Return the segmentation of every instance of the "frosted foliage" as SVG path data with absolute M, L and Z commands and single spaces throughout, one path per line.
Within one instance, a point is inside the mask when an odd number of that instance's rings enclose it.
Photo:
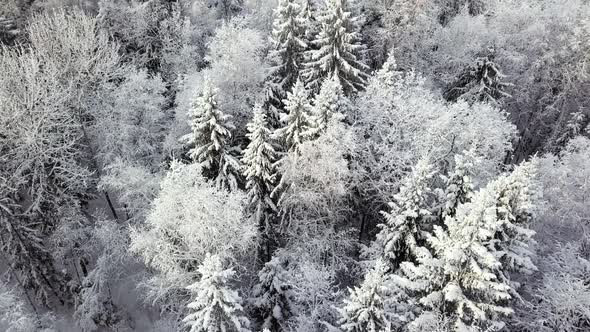
M 345 155 L 355 148 L 355 138 L 350 129 L 334 118 L 332 122 L 328 127 L 328 131 L 317 140 L 307 141 L 299 146 L 300 153 L 290 151 L 280 164 L 281 182 L 273 195 L 280 195 L 280 205 L 283 210 L 298 209 L 304 215 L 325 216 L 326 213 L 337 215 L 342 207 L 338 204 L 348 193 L 351 174 Z
M 506 114 L 486 104 L 476 104 L 470 105 L 465 102 L 448 104 L 439 96 L 432 93 L 424 86 L 423 79 L 413 73 L 400 74 L 395 72 L 395 66 L 390 64 L 378 72 L 371 80 L 366 92 L 356 101 L 354 117 L 357 136 L 365 138 L 355 158 L 355 172 L 361 189 L 379 202 L 385 203 L 392 200 L 392 196 L 399 188 L 399 180 L 421 157 L 426 156 L 435 164 L 442 162 L 454 163 L 454 154 L 473 149 L 473 153 L 482 160 L 472 171 L 477 175 L 473 180 L 476 186 L 496 175 L 507 152 L 511 150 L 511 140 L 515 133 L 515 127 L 507 121 Z
M 161 274 L 161 281 L 169 286 L 184 287 L 196 276 L 196 268 L 204 258 L 206 253 L 212 253 L 230 259 L 250 249 L 254 243 L 256 235 L 256 226 L 243 215 L 245 196 L 238 192 L 229 192 L 217 189 L 203 178 L 198 165 L 184 165 L 174 162 L 171 169 L 161 183 L 160 192 L 153 203 L 144 227 L 134 229 L 131 234 L 131 251 L 142 257 L 146 264 Z
M 105 167 L 99 183 L 99 189 L 106 190 L 117 193 L 117 200 L 132 219 L 143 220 L 148 212 L 150 204 L 155 198 L 159 189 L 159 182 L 163 174 L 153 174 L 145 167 L 127 162 L 117 158 L 117 160 Z
M 83 150 L 83 129 L 81 116 L 87 113 L 91 106 L 105 90 L 108 80 L 120 77 L 119 58 L 117 46 L 110 43 L 106 34 L 98 31 L 96 19 L 75 10 L 71 12 L 58 10 L 51 13 L 40 14 L 31 19 L 27 27 L 29 42 L 25 47 L 4 48 L 0 57 L 0 69 L 3 74 L 0 80 L 0 124 L 3 134 L 0 138 L 0 160 L 11 179 L 11 186 L 18 188 L 26 184 L 28 188 L 22 188 L 30 197 L 30 211 L 38 210 L 40 206 L 55 200 L 55 191 L 71 194 L 84 190 L 91 182 L 90 173 L 82 159 L 87 158 Z
M 106 166 L 119 158 L 134 163 L 141 163 L 153 167 L 159 160 L 159 156 L 161 152 L 162 130 L 165 123 L 165 115 L 162 110 L 166 101 L 164 94 L 166 87 L 160 76 L 152 77 L 145 71 L 130 71 L 124 82 L 105 100 L 93 129 L 96 138 L 101 163 Z
M 530 310 L 524 315 L 531 320 L 526 322 L 533 329 L 546 332 L 558 330 L 566 332 L 573 332 L 585 330 L 590 322 L 590 291 L 587 286 L 590 276 L 590 262 L 587 254 L 584 256 L 579 245 L 574 244 L 560 245 L 556 252 L 548 257 L 546 267 L 547 274 L 543 277 L 542 283 L 536 291 L 531 312 Z
M 559 240 L 573 241 L 579 239 L 588 229 L 588 220 L 590 220 L 590 208 L 587 201 L 590 194 L 590 171 L 587 166 L 590 161 L 590 139 L 580 136 L 570 141 L 565 150 L 558 156 L 548 154 L 539 159 L 539 178 L 542 182 L 543 190 L 543 198 L 547 203 L 546 207 L 540 217 L 541 222 L 534 225 L 542 242 L 550 243 Z M 557 234 L 555 229 L 560 230 Z
M 408 325 L 408 331 L 413 332 L 420 332 L 424 331 L 435 332 L 449 332 L 453 331 L 451 324 L 451 320 L 444 316 L 443 314 L 431 311 L 425 311 L 417 318 Z
M 99 256 L 94 267 L 82 281 L 79 298 L 74 315 L 77 325 L 84 331 L 95 331 L 101 326 L 111 326 L 121 319 L 118 309 L 113 302 L 111 290 L 111 285 L 122 277 L 126 265 L 132 262 L 127 251 L 128 245 L 128 232 L 114 222 L 100 220 L 93 232 L 92 242 L 88 243 L 88 253 L 98 252 Z
M 3 331 L 8 332 L 53 332 L 57 331 L 51 327 L 52 323 L 52 317 L 49 315 L 40 316 L 30 310 L 24 300 L 23 294 L 20 294 L 13 290 L 8 285 L 3 282 L 0 282 L 0 327 Z
M 240 332 L 249 332 L 249 321 L 243 314 L 243 309 L 241 305 L 241 299 L 238 293 L 230 288 L 229 282 L 235 273 L 233 269 L 224 269 L 221 258 L 215 255 L 207 255 L 197 270 L 201 276 L 199 281 L 187 287 L 193 296 L 193 300 L 188 304 L 188 308 L 194 311 L 183 319 L 189 328 L 191 332 L 221 332 L 225 331 Z
M 203 77 L 208 78 L 213 86 L 219 89 L 219 103 L 224 112 L 234 117 L 236 127 L 241 128 L 249 119 L 250 111 L 253 105 L 254 96 L 262 90 L 262 83 L 266 76 L 266 66 L 262 61 L 265 44 L 263 37 L 259 31 L 245 26 L 243 22 L 236 18 L 231 21 L 220 26 L 208 43 L 208 50 L 205 60 L 209 62 L 210 66 L 202 71 L 199 80 L 203 82 Z M 195 82 L 196 88 L 200 89 L 203 83 Z

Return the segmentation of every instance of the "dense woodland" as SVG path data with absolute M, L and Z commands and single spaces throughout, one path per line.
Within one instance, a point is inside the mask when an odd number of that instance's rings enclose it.
M 58 331 L 315 332 L 590 331 L 590 2 L 586 0 L 1 0 L 0 15 L 0 330 L 9 332 Z

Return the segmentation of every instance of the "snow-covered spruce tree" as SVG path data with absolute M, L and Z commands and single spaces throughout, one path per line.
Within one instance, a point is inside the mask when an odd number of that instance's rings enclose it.
M 488 224 L 495 231 L 494 240 L 489 243 L 490 250 L 495 250 L 502 264 L 502 274 L 504 278 L 509 279 L 508 272 L 516 272 L 526 274 L 530 274 L 537 270 L 532 260 L 534 253 L 531 247 L 535 242 L 533 238 L 535 232 L 530 228 L 534 214 L 535 204 L 538 197 L 535 178 L 537 170 L 537 161 L 533 160 L 517 166 L 511 174 L 501 177 L 492 183 L 495 193 L 497 222 Z M 516 288 L 518 284 L 512 284 Z
M 471 178 L 474 164 L 478 159 L 473 150 L 454 155 L 455 165 L 453 172 L 446 177 L 441 176 L 445 183 L 445 188 L 441 198 L 442 199 L 442 203 L 440 215 L 440 219 L 443 223 L 447 216 L 454 217 L 457 207 L 460 205 L 470 201 L 473 194 L 473 183 Z
M 275 11 L 275 19 L 273 23 L 273 30 L 271 36 L 271 40 L 272 49 L 269 55 L 270 59 L 273 64 L 271 75 L 275 96 L 281 100 L 285 97 L 288 90 L 294 85 L 298 78 L 304 63 L 304 53 L 308 46 L 308 42 L 305 38 L 305 22 L 301 16 L 301 6 L 298 0 L 280 0 Z
M 319 28 L 318 23 L 316 19 L 316 9 L 314 4 L 315 0 L 302 0 L 301 3 L 300 17 L 304 23 L 305 31 L 305 40 L 310 41 L 314 39 L 318 32 Z M 310 47 L 313 45 L 307 45 Z
M 313 126 L 312 132 L 314 136 L 318 136 L 326 132 L 330 119 L 334 116 L 343 117 L 348 105 L 348 100 L 344 95 L 339 79 L 335 75 L 329 78 L 326 78 L 322 84 L 320 91 L 314 98 L 312 110 L 313 122 Z
M 289 263 L 288 256 L 284 255 L 281 251 L 277 251 L 269 262 L 267 262 L 258 274 L 259 283 L 254 286 L 252 299 L 250 301 L 256 315 L 262 323 L 261 328 L 274 332 L 285 330 L 288 320 L 293 313 L 293 296 L 291 293 L 292 285 L 290 285 L 286 268 Z
M 428 237 L 434 256 L 426 254 L 418 257 L 418 263 L 406 262 L 401 263 L 401 276 L 394 278 L 399 285 L 418 295 L 420 304 L 427 310 L 423 313 L 431 316 L 433 312 L 440 311 L 451 320 L 454 329 L 460 331 L 477 331 L 477 328 L 498 328 L 504 326 L 503 319 L 514 312 L 508 305 L 513 290 L 507 281 L 497 275 L 502 268 L 502 264 L 495 251 L 488 248 L 488 244 L 494 239 L 495 231 L 490 229 L 490 225 L 496 225 L 498 221 L 496 213 L 496 197 L 494 187 L 490 184 L 476 193 L 470 202 L 458 206 L 455 217 L 446 217 L 445 222 L 446 229 L 438 225 L 434 227 L 434 234 Z
M 342 330 L 348 332 L 380 332 L 389 331 L 392 325 L 392 312 L 388 310 L 392 299 L 391 295 L 393 289 L 389 275 L 389 268 L 386 262 L 378 258 L 375 265 L 366 275 L 364 280 L 361 285 L 350 290 L 349 298 L 344 300 L 345 305 L 337 311 L 342 315 L 339 323 Z
M 220 256 L 208 254 L 198 268 L 201 278 L 199 281 L 187 287 L 194 297 L 193 301 L 187 305 L 193 312 L 185 317 L 183 321 L 187 324 L 191 332 L 221 332 L 219 331 L 245 332 L 250 331 L 249 328 L 250 323 L 248 319 L 243 313 L 243 309 L 241 305 L 242 300 L 237 292 L 230 288 L 230 279 L 234 276 L 235 272 L 232 268 L 224 269 Z
M 449 101 L 455 101 L 459 99 L 464 99 L 470 103 L 477 102 L 488 102 L 496 106 L 499 105 L 502 98 L 512 96 L 505 91 L 512 85 L 503 81 L 505 77 L 500 70 L 497 65 L 490 56 L 477 58 L 474 64 L 468 67 L 460 77 L 448 87 L 444 93 L 444 98 Z
M 265 113 L 261 105 L 257 104 L 254 109 L 254 115 L 252 121 L 247 124 L 248 134 L 246 135 L 250 142 L 245 150 L 242 160 L 243 168 L 243 174 L 247 182 L 246 187 L 248 193 L 249 205 L 255 210 L 255 218 L 260 226 L 264 226 L 264 230 L 268 233 L 270 230 L 268 211 L 276 210 L 275 202 L 270 198 L 275 180 L 275 173 L 274 164 L 277 158 L 275 150 L 271 143 L 271 132 L 268 126 Z
M 428 224 L 430 213 L 426 205 L 427 196 L 430 192 L 429 183 L 434 173 L 431 166 L 426 159 L 421 159 L 413 169 L 411 174 L 404 180 L 398 194 L 394 196 L 395 202 L 389 202 L 390 212 L 381 211 L 386 221 L 378 226 L 382 229 L 377 235 L 372 249 L 374 253 L 388 262 L 395 268 L 403 261 L 414 261 L 420 254 L 427 238 Z
M 283 114 L 282 119 L 286 123 L 285 127 L 280 128 L 275 131 L 273 135 L 275 139 L 279 140 L 287 151 L 297 151 L 299 145 L 311 137 L 311 128 L 313 128 L 313 120 L 310 113 L 311 106 L 308 100 L 309 94 L 301 80 L 298 79 L 291 92 L 287 93 L 287 99 L 284 100 L 285 108 L 288 114 Z
M 214 179 L 218 186 L 233 189 L 237 188 L 237 177 L 240 167 L 239 160 L 232 156 L 230 147 L 231 131 L 234 127 L 230 120 L 231 116 L 224 114 L 218 107 L 216 98 L 217 94 L 217 89 L 212 86 L 210 82 L 206 80 L 201 93 L 194 101 L 189 112 L 189 124 L 193 131 L 182 138 L 187 144 L 193 146 L 189 152 L 189 156 L 202 167 L 205 175 L 209 178 Z
M 363 61 L 365 47 L 360 40 L 360 22 L 361 18 L 354 13 L 349 0 L 328 0 L 325 8 L 320 14 L 318 19 L 321 25 L 321 30 L 313 42 L 317 49 L 308 51 L 306 67 L 303 74 L 311 88 L 315 90 L 319 89 L 322 79 L 333 75 L 337 75 L 346 94 L 355 93 L 366 88 L 368 67 Z

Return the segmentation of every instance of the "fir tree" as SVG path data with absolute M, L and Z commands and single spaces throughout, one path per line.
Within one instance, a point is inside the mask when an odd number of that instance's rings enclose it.
M 336 74 L 340 80 L 345 93 L 350 94 L 364 89 L 366 83 L 368 66 L 362 60 L 366 48 L 360 41 L 360 18 L 354 15 L 347 0 L 328 0 L 325 9 L 319 17 L 321 28 L 313 43 L 319 49 L 308 51 L 308 61 L 304 74 L 309 84 L 314 90 L 318 89 L 322 79 Z
M 267 232 L 269 231 L 269 226 L 268 217 L 265 212 L 269 209 L 276 210 L 275 204 L 270 196 L 272 192 L 275 179 L 275 173 L 274 164 L 276 160 L 276 153 L 270 141 L 271 132 L 267 125 L 266 116 L 261 105 L 256 105 L 254 111 L 254 116 L 251 122 L 247 124 L 248 133 L 246 135 L 250 142 L 244 152 L 242 160 L 243 166 L 243 174 L 247 182 L 245 187 L 248 191 L 249 203 L 255 210 L 255 217 L 257 221 L 264 224 Z
M 426 208 L 426 199 L 429 191 L 428 184 L 433 175 L 432 167 L 426 160 L 422 159 L 417 163 L 412 172 L 404 181 L 399 193 L 394 196 L 395 202 L 390 202 L 391 212 L 381 212 L 385 219 L 385 223 L 379 225 L 382 229 L 377 235 L 375 242 L 379 255 L 391 263 L 396 267 L 400 262 L 415 259 L 421 254 L 426 238 L 428 225 L 426 224 L 431 213 Z
M 228 286 L 229 280 L 235 273 L 233 269 L 224 269 L 220 258 L 215 255 L 207 255 L 198 270 L 201 275 L 201 280 L 187 287 L 194 295 L 194 300 L 187 306 L 194 311 L 183 320 L 190 329 L 191 332 L 215 332 L 224 331 L 245 332 L 249 331 L 249 320 L 243 315 L 243 311 L 239 294 Z
M 339 80 L 335 75 L 330 78 L 327 78 L 323 83 L 319 93 L 315 97 L 312 109 L 314 127 L 311 133 L 316 136 L 326 132 L 330 119 L 334 116 L 341 118 L 343 118 L 345 109 L 347 105 L 347 99 L 344 95 Z
M 387 302 L 391 300 L 390 294 L 392 290 L 391 281 L 388 276 L 389 269 L 386 263 L 379 259 L 373 268 L 367 274 L 364 280 L 360 286 L 350 290 L 349 298 L 344 300 L 345 306 L 338 310 L 341 316 L 339 323 L 342 330 L 348 332 L 375 332 L 388 331 L 391 326 L 391 320 Z
M 258 273 L 259 283 L 253 288 L 253 295 L 252 304 L 257 314 L 262 321 L 262 328 L 271 331 L 283 331 L 287 321 L 292 314 L 293 309 L 291 289 L 292 287 L 289 283 L 286 269 L 288 262 L 283 255 L 275 253 L 274 257 L 264 265 L 263 269 Z
M 284 98 L 288 89 L 294 85 L 298 78 L 304 62 L 304 53 L 308 46 L 308 42 L 305 37 L 305 22 L 301 14 L 301 7 L 297 0 L 280 0 L 275 11 L 275 18 L 271 38 L 271 43 L 273 48 L 269 55 L 274 65 L 271 73 L 273 85 L 273 90 L 278 98 Z
M 237 187 L 237 182 L 236 175 L 240 168 L 239 162 L 236 158 L 232 156 L 230 146 L 231 132 L 234 128 L 230 121 L 231 116 L 224 114 L 218 107 L 216 98 L 217 92 L 215 88 L 211 85 L 210 81 L 206 80 L 201 94 L 195 99 L 189 112 L 190 119 L 189 124 L 192 130 L 190 134 L 184 136 L 183 139 L 188 144 L 193 146 L 189 152 L 189 157 L 202 166 L 206 176 L 215 180 L 219 187 L 226 187 L 232 189 Z
M 311 134 L 310 130 L 313 126 L 312 118 L 310 112 L 311 106 L 308 100 L 308 92 L 305 88 L 302 81 L 298 80 L 293 88 L 293 90 L 287 94 L 287 99 L 284 100 L 285 108 L 288 113 L 286 116 L 283 116 L 283 121 L 286 122 L 286 126 L 275 131 L 274 136 L 276 138 L 284 144 L 287 151 L 297 151 L 299 145 L 310 138 Z

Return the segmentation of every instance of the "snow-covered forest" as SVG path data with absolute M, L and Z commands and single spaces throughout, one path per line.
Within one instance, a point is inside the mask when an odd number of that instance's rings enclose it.
M 590 330 L 590 0 L 0 0 L 0 332 L 52 331 L 227 332 L 582 332 Z

